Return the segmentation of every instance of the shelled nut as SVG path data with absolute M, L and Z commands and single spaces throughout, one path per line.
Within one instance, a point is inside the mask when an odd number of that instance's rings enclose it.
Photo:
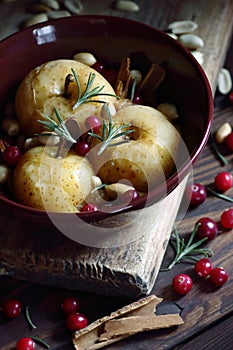
M 171 23 L 168 25 L 168 29 L 174 34 L 180 34 L 189 33 L 194 31 L 198 28 L 198 24 L 195 22 L 191 20 L 182 20 L 180 21 L 175 21 Z

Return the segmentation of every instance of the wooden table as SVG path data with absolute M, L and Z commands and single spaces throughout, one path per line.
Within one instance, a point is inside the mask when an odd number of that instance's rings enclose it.
M 108 347 L 108 349 L 120 349 L 124 350 L 139 349 L 201 349 L 230 349 L 233 340 L 232 323 L 233 300 L 232 287 L 232 260 L 231 251 L 233 247 L 232 238 L 232 231 L 221 234 L 207 246 L 214 251 L 213 261 L 216 266 L 223 266 L 230 274 L 229 282 L 220 289 L 216 289 L 207 281 L 201 281 L 194 277 L 194 286 L 191 292 L 184 297 L 179 298 L 171 291 L 171 281 L 174 275 L 180 272 L 187 272 L 193 276 L 192 265 L 188 264 L 180 264 L 168 272 L 160 272 L 151 293 L 164 298 L 164 302 L 159 309 L 161 313 L 166 312 L 166 305 L 171 310 L 180 311 L 185 323 L 177 328 L 164 331 L 149 332 L 137 335 Z M 64 297 L 73 293 L 81 298 L 82 311 L 92 321 L 115 310 L 131 301 L 125 298 L 103 296 L 88 292 L 74 291 L 62 288 L 41 285 L 35 278 L 35 283 L 16 280 L 7 275 L 0 278 L 0 301 L 9 296 L 19 298 L 24 304 L 29 305 L 32 318 L 37 325 L 37 329 L 30 332 L 22 314 L 17 319 L 7 322 L 0 315 L 0 346 L 2 350 L 8 350 L 13 349 L 18 338 L 27 335 L 33 335 L 42 338 L 48 342 L 52 349 L 73 349 L 70 333 L 65 329 L 65 322 L 60 310 L 60 304 Z M 220 68 L 224 63 L 233 71 L 233 49 L 232 45 L 227 61 L 225 61 L 232 33 L 232 25 L 233 5 L 232 1 L 220 1 L 216 0 L 211 2 L 201 1 L 171 2 L 147 1 L 138 1 L 141 9 L 138 13 L 121 13 L 111 8 L 112 1 L 85 1 L 85 12 L 90 13 L 99 13 L 119 15 L 142 21 L 163 30 L 172 20 L 192 18 L 198 22 L 199 26 L 198 33 L 205 40 L 204 56 L 205 60 L 203 66 L 215 92 L 216 80 Z M 177 225 L 181 234 L 188 234 L 199 217 L 208 216 L 218 221 L 222 211 L 232 205 L 209 195 L 206 202 L 194 210 L 187 212 L 181 222 L 177 219 Z M 207 185 L 213 181 L 215 174 L 223 169 L 213 152 L 210 143 L 205 149 L 194 168 L 194 174 L 195 182 L 200 182 Z M 16 29 L 22 18 L 27 17 L 22 3 L 0 3 L 1 31 L 3 37 Z M 225 106 L 226 98 L 218 95 L 213 128 L 216 129 L 222 122 L 227 120 L 232 123 L 232 107 Z M 172 256 L 173 252 L 169 246 L 162 266 L 167 265 Z M 3 15 L 8 13 L 12 14 L 5 27 L 6 19 Z M 223 170 L 232 171 L 232 163 Z M 17 9 L 15 13 L 11 12 L 13 8 Z M 230 154 L 227 159 L 233 160 Z

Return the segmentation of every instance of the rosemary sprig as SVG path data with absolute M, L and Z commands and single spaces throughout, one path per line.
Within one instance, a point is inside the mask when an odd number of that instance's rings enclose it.
M 37 120 L 37 121 L 45 126 L 47 130 L 53 131 L 59 136 L 60 136 L 70 142 L 75 143 L 77 142 L 71 135 L 69 131 L 66 126 L 65 122 L 62 119 L 57 109 L 55 107 L 54 110 L 59 124 L 54 120 L 48 116 L 46 116 L 45 120 Z M 38 133 L 37 136 L 39 135 Z
M 28 323 L 32 329 L 36 329 L 37 328 L 36 326 L 31 319 L 29 312 L 29 308 L 27 305 L 25 308 L 25 317 Z
M 219 150 L 215 141 L 214 135 L 212 130 L 211 135 L 211 143 L 214 150 L 217 156 L 223 165 L 227 165 L 230 163 L 227 160 Z
M 208 186 L 206 186 L 207 190 L 214 195 L 219 198 L 227 201 L 233 203 L 233 198 L 230 197 L 223 194 L 217 192 L 212 189 Z
M 182 260 L 187 259 L 195 261 L 195 262 L 199 260 L 196 256 L 197 255 L 204 255 L 205 257 L 209 257 L 213 254 L 211 250 L 206 248 L 198 248 L 199 246 L 207 240 L 207 238 L 204 238 L 195 242 L 194 243 L 194 238 L 196 233 L 199 226 L 199 224 L 196 224 L 191 234 L 187 243 L 186 244 L 184 238 L 180 238 L 178 231 L 176 227 L 174 227 L 174 232 L 171 238 L 170 243 L 172 246 L 176 254 L 174 258 L 167 268 L 160 270 L 163 271 L 167 271 L 172 269 L 176 264 L 181 262 Z
M 117 142 L 114 142 L 117 138 L 124 137 L 134 131 L 133 129 L 127 129 L 132 125 L 130 124 L 125 124 L 117 126 L 118 125 L 113 123 L 111 114 L 109 110 L 109 108 L 107 108 L 108 124 L 105 119 L 103 122 L 102 135 L 99 135 L 90 131 L 89 130 L 88 135 L 97 139 L 101 141 L 103 143 L 102 144 L 98 152 L 98 155 L 102 154 L 103 152 L 107 147 L 119 145 L 124 143 L 129 142 L 129 140 L 125 138 Z
M 77 85 L 78 91 L 78 95 L 77 100 L 73 107 L 73 109 L 75 109 L 79 106 L 84 103 L 93 102 L 105 103 L 104 101 L 98 100 L 92 100 L 93 97 L 98 96 L 112 96 L 117 98 L 118 96 L 108 93 L 104 93 L 100 92 L 104 89 L 105 86 L 97 86 L 93 88 L 92 87 L 94 81 L 96 76 L 96 74 L 91 72 L 89 75 L 86 87 L 84 92 L 81 96 L 81 89 L 79 80 L 77 75 L 74 69 L 71 69 L 73 76 L 74 74 L 75 81 Z

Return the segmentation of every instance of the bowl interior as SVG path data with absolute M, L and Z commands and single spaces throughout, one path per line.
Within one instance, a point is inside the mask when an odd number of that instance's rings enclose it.
M 96 57 L 114 65 L 120 62 L 123 56 L 137 57 L 141 70 L 146 71 L 150 63 L 166 64 L 167 75 L 164 81 L 156 92 L 159 101 L 173 103 L 177 108 L 181 117 L 180 125 L 182 137 L 189 152 L 181 159 L 177 170 L 167 181 L 167 192 L 171 192 L 188 173 L 207 141 L 212 120 L 213 108 L 212 93 L 206 77 L 202 69 L 190 53 L 172 38 L 156 29 L 144 24 L 118 17 L 100 16 L 94 15 L 92 16 L 73 16 L 66 18 L 49 21 L 23 30 L 3 40 L 0 44 L 0 73 L 1 77 L 0 90 L 0 105 L 1 113 L 8 96 L 12 94 L 22 79 L 31 69 L 44 62 L 59 58 L 70 58 L 76 53 L 82 51 L 92 52 Z M 43 215 L 40 211 L 20 205 L 10 200 L 4 193 L 0 193 L 0 201 L 5 206 L 9 205 L 32 216 Z M 159 186 L 149 194 L 149 201 L 153 202 L 159 197 L 160 191 Z M 142 207 L 143 200 L 135 203 L 135 208 Z

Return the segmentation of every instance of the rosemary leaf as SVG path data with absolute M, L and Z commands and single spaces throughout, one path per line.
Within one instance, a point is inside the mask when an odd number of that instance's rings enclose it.
M 207 190 L 214 195 L 219 198 L 229 202 L 233 203 L 233 198 L 230 197 L 223 194 L 217 192 L 210 188 L 211 187 L 206 186 Z
M 29 308 L 27 305 L 25 308 L 25 317 L 28 323 L 32 329 L 36 329 L 37 328 L 35 324 L 32 322 L 29 312 Z
M 49 344 L 40 338 L 34 336 L 30 336 L 30 338 L 32 338 L 35 342 L 36 343 L 39 345 L 43 346 L 45 349 L 50 349 L 50 348 Z
M 213 132 L 211 132 L 211 143 L 214 150 L 216 154 L 219 159 L 223 164 L 223 165 L 227 165 L 230 163 L 227 160 L 222 154 L 219 150 L 215 141 Z

